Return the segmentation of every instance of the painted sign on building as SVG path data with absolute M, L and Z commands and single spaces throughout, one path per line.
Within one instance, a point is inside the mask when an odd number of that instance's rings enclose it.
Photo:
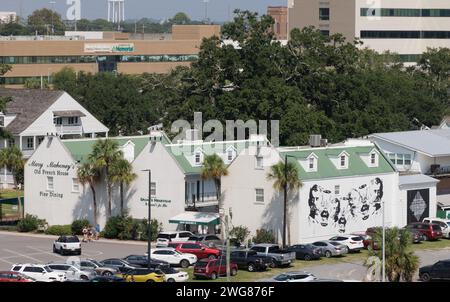
M 84 46 L 84 52 L 87 53 L 129 53 L 134 52 L 135 48 L 133 43 L 86 43 Z
M 420 222 L 425 218 L 429 216 L 430 208 L 430 194 L 429 189 L 424 189 L 420 190 L 412 190 L 407 192 L 407 223 Z

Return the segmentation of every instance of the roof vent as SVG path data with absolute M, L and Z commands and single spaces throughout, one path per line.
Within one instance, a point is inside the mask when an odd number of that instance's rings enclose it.
M 321 135 L 310 135 L 309 143 L 311 147 L 321 147 L 321 139 L 322 139 Z

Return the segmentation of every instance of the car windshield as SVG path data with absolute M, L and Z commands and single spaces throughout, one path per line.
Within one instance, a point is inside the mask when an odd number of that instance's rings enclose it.
M 432 226 L 433 230 L 438 231 L 442 230 L 440 229 L 442 228 L 438 225 L 434 225 Z
M 79 241 L 78 237 L 74 236 L 72 237 L 67 237 L 66 240 L 67 243 L 75 243 L 79 242 Z
M 279 281 L 285 281 L 289 279 L 289 276 L 285 274 L 281 274 L 277 276 L 274 279 L 274 280 Z
M 94 260 L 91 260 L 89 261 L 97 266 L 101 267 L 103 265 L 98 262 L 99 261 Z
M 179 272 L 175 269 L 169 266 L 162 266 L 159 268 L 163 273 L 168 274 L 175 274 Z
M 184 254 L 176 250 L 174 250 L 175 254 L 181 255 Z
M 350 238 L 354 241 L 361 241 L 364 239 L 362 237 L 358 236 Z
M 53 272 L 53 270 L 48 266 L 44 266 L 44 270 L 47 272 Z

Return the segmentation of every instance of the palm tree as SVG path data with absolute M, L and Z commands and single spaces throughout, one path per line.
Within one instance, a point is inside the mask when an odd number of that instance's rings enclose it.
M 286 185 L 291 196 L 295 194 L 303 185 L 303 184 L 299 177 L 299 172 L 297 166 L 291 162 L 288 162 L 286 166 L 287 171 L 285 171 L 285 163 L 281 161 L 273 166 L 272 165 L 270 171 L 267 175 L 267 179 L 274 181 L 273 188 L 279 192 L 283 192 Z M 283 215 L 287 218 L 283 221 L 283 245 L 286 241 L 285 235 L 286 229 L 288 234 L 288 242 L 290 245 L 290 224 L 288 212 L 288 208 L 287 204 L 284 204 L 284 211 Z M 287 200 L 283 201 L 287 203 Z
M 211 155 L 205 156 L 203 163 L 203 167 L 201 173 L 201 178 L 204 180 L 213 180 L 215 185 L 216 192 L 219 206 L 219 210 L 221 227 L 221 233 L 223 237 L 224 224 L 223 213 L 224 213 L 221 195 L 221 178 L 228 175 L 228 170 L 221 157 L 216 154 Z
M 111 179 L 114 183 L 118 183 L 120 187 L 120 207 L 122 217 L 124 214 L 124 184 L 128 185 L 136 179 L 137 175 L 133 171 L 133 167 L 128 161 L 124 159 L 120 159 L 113 164 L 111 168 Z
M 110 172 L 112 166 L 118 161 L 123 158 L 123 153 L 119 150 L 119 146 L 117 141 L 109 139 L 101 139 L 94 144 L 92 152 L 89 157 L 89 161 L 93 163 L 95 168 L 105 171 L 104 172 L 106 186 L 106 190 L 108 198 L 108 207 L 107 216 L 111 218 L 112 212 L 112 187 L 113 183 L 111 179 Z
M 84 185 L 88 184 L 89 185 L 93 195 L 93 200 L 94 222 L 95 227 L 97 224 L 97 205 L 95 185 L 99 182 L 100 178 L 100 175 L 99 170 L 95 167 L 93 163 L 88 161 L 83 164 L 78 168 L 77 175 L 80 184 Z
M 19 219 L 23 219 L 23 212 L 22 205 L 20 197 L 20 192 L 18 187 L 21 182 L 22 184 L 23 178 L 24 165 L 23 154 L 17 146 L 13 146 L 8 148 L 1 150 L 0 155 L 0 160 L 1 166 L 3 166 L 13 174 L 14 187 L 17 191 L 18 206 L 19 214 Z
M 412 244 L 412 234 L 406 229 L 400 229 L 395 227 L 386 229 L 385 236 L 385 259 L 386 265 L 385 269 L 388 280 L 392 282 L 399 282 L 402 280 L 409 282 L 411 282 L 419 267 L 419 257 L 415 255 L 411 248 Z M 382 238 L 382 229 L 378 227 L 373 237 L 373 241 L 379 246 L 381 247 L 383 243 Z M 371 257 L 375 256 L 382 260 L 382 253 L 381 249 L 376 251 L 371 251 L 370 255 Z

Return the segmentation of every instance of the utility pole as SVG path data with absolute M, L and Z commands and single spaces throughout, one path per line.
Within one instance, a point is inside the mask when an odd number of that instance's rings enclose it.
M 230 250 L 230 246 L 229 231 L 230 233 L 229 227 L 230 219 L 229 214 L 231 213 L 229 213 L 225 216 L 226 238 L 226 268 L 227 278 L 227 282 L 230 282 L 231 271 L 230 268 L 231 261 L 230 256 L 231 248 Z
M 152 236 L 151 229 L 151 196 L 152 184 L 151 179 L 152 175 L 150 169 L 146 170 L 142 170 L 148 173 L 148 182 L 149 180 L 148 187 L 148 235 L 147 233 L 148 238 L 147 242 L 148 246 L 147 247 L 147 254 L 148 252 L 147 263 L 148 269 L 151 269 L 151 234 Z
M 286 220 L 287 204 L 287 191 L 288 187 L 287 182 L 287 176 L 288 172 L 287 169 L 288 159 L 288 155 L 285 156 L 284 173 L 284 195 L 283 214 L 283 230 L 282 235 L 283 233 L 282 247 L 285 248 L 286 246 Z

